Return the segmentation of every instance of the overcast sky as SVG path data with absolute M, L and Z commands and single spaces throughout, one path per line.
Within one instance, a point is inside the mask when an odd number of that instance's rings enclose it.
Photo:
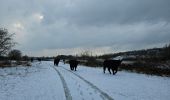
M 166 44 L 170 43 L 170 0 L 0 0 L 0 27 L 8 29 L 10 33 L 15 33 L 15 40 L 19 44 L 14 48 L 21 50 L 25 54 L 31 56 L 55 56 L 59 54 L 72 54 L 74 55 L 86 51 L 92 52 L 95 56 L 95 54 L 111 53 L 130 50 L 134 50 L 157 47 L 162 47 Z

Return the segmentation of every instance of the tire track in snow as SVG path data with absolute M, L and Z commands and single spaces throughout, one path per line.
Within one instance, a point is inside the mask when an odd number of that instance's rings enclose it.
M 100 95 L 103 100 L 115 100 L 113 98 L 106 93 L 104 92 L 96 86 L 82 77 L 79 75 L 63 67 L 61 68 L 66 69 L 64 70 L 68 71 L 76 76 L 82 80 L 86 83 L 92 88 L 98 91 L 101 95 Z
M 72 100 L 72 97 L 69 89 L 64 78 L 58 70 L 53 66 L 52 66 L 58 74 L 62 82 L 65 94 L 66 100 Z

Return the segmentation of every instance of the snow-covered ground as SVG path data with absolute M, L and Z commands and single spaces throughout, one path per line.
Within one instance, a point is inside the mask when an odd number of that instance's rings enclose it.
M 45 61 L 40 63 L 34 62 L 31 67 L 26 67 L 22 66 L 9 68 L 0 69 L 0 100 L 72 100 L 114 100 L 170 100 L 170 78 L 168 77 L 150 76 L 142 74 L 132 73 L 123 71 L 119 71 L 116 75 L 110 75 L 109 73 L 103 74 L 102 68 L 93 68 L 82 66 L 78 66 L 77 71 L 70 71 L 68 64 L 59 63 L 59 67 L 54 66 L 52 61 Z
M 0 100 L 64 100 L 65 98 L 64 91 L 62 87 L 62 84 L 58 75 L 54 69 L 50 67 L 48 63 L 44 62 L 42 62 L 42 64 L 37 63 L 33 63 L 32 67 L 21 67 L 23 66 L 17 67 L 0 69 Z

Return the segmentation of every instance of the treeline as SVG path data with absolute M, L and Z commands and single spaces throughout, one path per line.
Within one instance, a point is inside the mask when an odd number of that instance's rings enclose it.
M 156 59 L 154 58 L 157 58 L 161 60 L 170 60 L 170 44 L 168 45 L 167 45 L 161 48 L 154 48 L 150 49 L 136 50 L 132 51 L 122 52 L 111 54 L 107 54 L 99 56 L 98 58 L 106 59 L 109 58 L 113 58 L 119 56 L 130 56 L 132 55 L 137 57 L 150 58 L 154 60 Z M 127 59 L 128 60 L 131 58 Z
M 7 29 L 1 28 L 0 29 L 0 67 L 4 67 L 8 66 L 7 67 L 12 65 L 13 67 L 12 63 L 13 65 L 13 61 L 11 60 L 15 60 L 15 64 L 18 65 L 20 64 L 29 65 L 27 62 L 20 62 L 21 60 L 24 61 L 28 60 L 30 58 L 27 56 L 22 56 L 22 54 L 20 50 L 13 49 L 13 47 L 17 44 L 13 39 L 14 34 L 9 33 Z
M 103 61 L 106 59 L 112 59 L 119 56 L 122 56 L 123 61 L 124 61 L 119 68 L 119 70 L 125 70 L 135 72 L 148 74 L 153 75 L 166 76 L 170 76 L 170 44 L 160 48 L 156 48 L 148 49 L 138 50 L 123 52 L 115 53 L 111 54 L 107 54 L 99 56 L 93 56 L 90 54 L 86 52 L 87 53 L 83 53 L 83 55 L 78 56 L 74 56 L 68 55 L 70 56 L 61 55 L 57 56 L 60 57 L 62 59 L 70 59 L 75 58 L 81 61 L 81 64 L 92 67 L 102 67 L 103 65 Z M 133 61 L 133 63 L 126 63 L 126 61 Z

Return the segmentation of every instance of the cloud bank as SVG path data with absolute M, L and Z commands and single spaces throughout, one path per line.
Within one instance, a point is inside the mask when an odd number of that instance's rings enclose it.
M 6 0 L 2 0 L 0 6 L 0 27 L 4 27 L 8 29 L 11 33 L 16 33 L 15 40 L 19 43 L 16 47 L 28 55 L 35 56 L 54 56 L 58 54 L 77 54 L 87 50 L 97 54 L 112 53 L 122 51 L 147 48 L 154 47 L 161 47 L 170 42 L 170 12 L 170 0 L 128 0 L 128 2 L 125 0 L 59 0 Z

